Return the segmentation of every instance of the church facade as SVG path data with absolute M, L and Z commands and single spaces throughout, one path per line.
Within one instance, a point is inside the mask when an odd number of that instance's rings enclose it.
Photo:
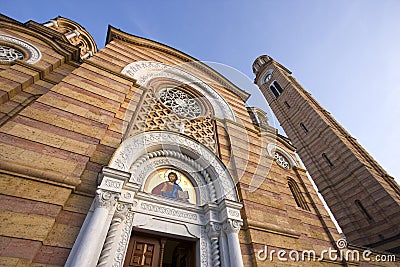
M 363 149 L 337 125 L 294 79 L 288 70 L 268 56 L 261 56 L 252 64 L 257 84 L 290 138 L 282 136 L 268 123 L 266 112 L 256 107 L 246 107 L 246 100 L 251 96 L 211 68 L 188 55 L 168 46 L 109 27 L 105 47 L 99 50 L 90 34 L 78 23 L 60 16 L 43 24 L 32 21 L 22 23 L 0 15 L 0 199 L 0 266 L 306 266 L 396 266 L 393 256 L 399 252 L 399 187 Z M 344 231 L 344 236 L 340 235 L 312 185 L 296 153 L 300 156 Z M 377 262 L 379 255 L 391 260 Z M 355 194 L 348 194 L 349 190 L 357 190 Z M 323 129 L 314 134 L 312 129 Z M 354 187 L 344 188 L 353 183 Z

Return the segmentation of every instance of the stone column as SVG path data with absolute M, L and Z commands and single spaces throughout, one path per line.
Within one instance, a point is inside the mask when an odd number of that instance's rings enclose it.
M 212 266 L 217 267 L 219 267 L 221 263 L 220 260 L 219 238 L 219 237 L 221 233 L 221 226 L 219 223 L 211 222 L 207 225 L 206 230 L 207 232 L 211 242 L 211 254 Z
M 49 27 L 55 26 L 53 27 L 57 28 L 58 26 L 58 24 L 56 20 L 50 20 L 49 22 L 44 24 L 44 26 Z
M 130 179 L 130 173 L 113 169 L 108 167 L 104 167 L 98 178 L 99 185 L 97 189 L 95 197 L 89 212 L 86 218 L 83 226 L 77 238 L 65 265 L 69 267 L 74 266 L 83 266 L 87 267 L 96 266 L 110 226 L 116 207 L 117 202 L 120 198 L 123 201 L 131 203 L 131 201 L 126 201 L 127 195 L 132 196 L 123 190 L 124 182 Z
M 93 56 L 93 52 L 89 50 L 89 51 L 86 52 L 81 58 L 82 60 L 90 57 Z
M 93 205 L 93 213 L 85 228 L 85 230 L 78 243 L 73 246 L 78 245 L 77 249 L 71 260 L 67 262 L 66 266 L 76 267 L 85 266 L 89 267 L 94 265 L 95 267 L 103 245 L 103 232 L 108 230 L 107 220 L 110 213 L 114 211 L 117 200 L 120 194 L 102 189 L 98 189 L 96 192 L 96 196 Z
M 66 35 L 66 37 L 68 40 L 74 37 L 76 37 L 80 35 L 80 32 L 77 30 L 75 30 L 70 33 Z
M 219 238 L 221 262 L 221 266 L 224 267 L 228 267 L 232 266 L 230 264 L 229 251 L 227 237 L 223 231 L 221 231 L 220 238 Z
M 226 234 L 228 243 L 228 245 L 230 262 L 230 266 L 233 267 L 243 267 L 243 262 L 242 258 L 238 233 L 242 224 L 242 222 L 238 220 L 228 219 L 224 222 L 223 229 Z
M 113 265 L 113 261 L 118 260 L 120 257 L 119 263 L 122 263 L 123 257 L 125 254 L 124 248 L 120 248 L 114 244 L 117 243 L 121 243 L 120 236 L 123 229 L 121 229 L 126 221 L 132 217 L 132 209 L 134 205 L 129 203 L 118 203 L 110 227 L 108 231 L 107 236 L 98 261 L 97 267 L 109 266 Z M 120 250 L 122 257 L 116 255 L 118 249 Z M 129 234 L 130 237 L 130 231 Z

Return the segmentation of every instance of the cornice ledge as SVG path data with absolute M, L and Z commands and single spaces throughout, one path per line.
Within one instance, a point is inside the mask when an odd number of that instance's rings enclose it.
M 28 166 L 14 163 L 6 160 L 0 160 L 0 172 L 6 173 L 22 177 L 29 178 L 29 179 L 47 183 L 52 184 L 61 185 L 73 189 L 81 183 L 81 180 L 78 178 L 65 175 L 54 171 L 48 170 L 42 170 Z
M 212 68 L 203 63 L 197 59 L 190 56 L 176 49 L 158 42 L 126 33 L 109 25 L 106 40 L 106 45 L 110 42 L 115 39 L 123 41 L 128 43 L 153 49 L 163 52 L 178 58 L 185 62 L 189 62 L 198 63 L 193 66 L 206 73 L 219 82 L 224 86 L 230 91 L 238 96 L 239 96 L 245 103 L 250 96 L 250 94 L 239 88 L 231 82 L 225 77 L 221 74 Z
M 298 239 L 299 238 L 301 234 L 293 230 L 289 229 L 284 229 L 278 226 L 269 223 L 261 222 L 250 220 L 247 219 L 247 228 L 276 234 L 285 236 Z
M 280 134 L 277 134 L 277 140 L 284 145 L 293 152 L 297 151 L 296 150 L 296 146 L 295 148 L 290 142 L 290 139 L 289 138 L 284 136 Z
M 129 76 L 123 74 L 119 72 L 117 72 L 106 67 L 91 60 L 91 58 L 87 59 L 84 59 L 82 63 L 87 64 L 100 69 L 107 72 L 112 74 L 116 76 L 132 82 L 135 87 L 141 87 L 139 86 L 141 85 L 137 84 L 137 80 Z M 81 66 L 84 67 L 84 65 Z
M 42 25 L 35 22 L 31 21 L 25 24 L 18 23 L 18 24 L 11 22 L 7 20 L 0 20 L 0 26 L 34 36 L 36 38 L 44 42 L 51 47 L 57 52 L 61 55 L 65 57 L 66 61 L 75 61 L 79 62 L 79 48 L 71 45 L 70 44 L 58 39 L 52 40 L 51 37 L 47 35 L 47 33 L 41 31 Z

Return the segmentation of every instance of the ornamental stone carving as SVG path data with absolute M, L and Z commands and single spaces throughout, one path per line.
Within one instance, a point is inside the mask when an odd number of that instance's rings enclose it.
M 12 44 L 22 49 L 27 51 L 29 55 L 29 57 L 26 63 L 33 64 L 40 60 L 41 56 L 39 49 L 29 43 L 15 37 L 2 34 L 0 34 L 0 42 Z M 24 59 L 22 58 L 16 58 L 13 60 L 18 59 Z M 3 58 L 3 56 L 1 53 L 0 57 Z M 15 50 L 17 51 L 22 54 L 21 51 Z M 3 52 L 7 52 L 5 51 L 3 50 Z
M 203 266 L 207 267 L 208 265 L 208 255 L 209 251 L 208 250 L 210 242 L 209 238 L 208 240 L 207 232 L 204 226 L 201 229 L 200 248 L 201 246 L 200 253 L 201 266 Z
M 109 258 L 111 257 L 111 252 L 113 248 L 114 242 L 118 235 L 120 227 L 124 220 L 129 219 L 128 213 L 131 212 L 132 208 L 132 204 L 122 203 L 118 203 L 109 229 L 107 235 L 106 239 L 104 243 L 103 248 L 98 261 L 97 267 L 106 266 L 107 266 Z
M 97 208 L 105 208 L 109 210 L 113 208 L 115 206 L 120 195 L 120 193 L 117 193 L 104 190 L 100 189 L 99 188 L 96 192 L 96 195 L 94 201 L 94 207 Z
M 128 212 L 126 217 L 123 223 L 122 234 L 121 232 L 120 240 L 118 243 L 118 247 L 114 256 L 113 261 L 112 267 L 119 267 L 123 265 L 124 257 L 130 238 L 132 229 L 133 221 L 134 216 L 132 212 Z
M 12 62 L 16 60 L 22 60 L 24 57 L 23 53 L 20 51 L 11 47 L 7 46 L 0 45 L 0 63 L 8 63 Z
M 280 166 L 285 169 L 290 169 L 290 165 L 288 161 L 283 155 L 278 152 L 275 152 L 274 156 L 275 160 L 278 164 Z
M 223 227 L 223 231 L 227 234 L 235 233 L 236 234 L 238 233 L 240 229 L 243 224 L 243 222 L 238 220 L 228 219 L 224 222 Z
M 198 78 L 179 68 L 166 65 L 162 63 L 149 61 L 139 61 L 128 64 L 121 72 L 121 73 L 136 79 L 139 84 L 146 87 L 149 81 L 156 78 L 168 78 L 179 82 L 182 84 L 189 84 L 194 89 L 202 95 L 210 102 L 214 109 L 216 117 L 229 119 L 235 121 L 235 117 L 233 111 L 224 99 L 210 86 Z
M 207 232 L 209 237 L 219 237 L 221 233 L 222 228 L 221 224 L 220 224 L 216 222 L 211 222 L 207 224 L 206 229 Z
M 206 230 L 210 239 L 211 245 L 211 255 L 212 265 L 215 266 L 220 266 L 221 263 L 220 258 L 219 239 L 219 238 L 221 231 L 221 226 L 219 223 L 211 222 L 207 225 Z
M 218 185 L 217 198 L 220 199 L 225 198 L 231 200 L 237 201 L 237 197 L 235 189 L 235 185 L 233 180 L 221 161 L 215 156 L 215 154 L 203 145 L 197 142 L 192 139 L 178 133 L 155 131 L 146 132 L 127 138 L 119 147 L 110 161 L 109 167 L 128 172 L 137 159 L 152 150 L 157 146 L 168 146 L 168 148 L 175 149 L 178 151 L 184 149 L 197 156 L 197 159 L 193 162 L 203 169 L 209 169 L 213 172 L 208 174 L 216 178 L 211 179 L 215 185 Z
M 279 159 L 278 165 L 281 161 L 284 166 L 280 165 L 281 167 L 286 168 L 287 168 L 287 164 L 284 164 L 284 162 L 287 162 L 289 164 L 289 168 L 294 166 L 298 166 L 295 159 L 286 151 L 282 148 L 274 143 L 269 143 L 267 146 L 267 151 L 269 156 L 272 157 L 278 161 Z M 280 157 L 283 157 L 281 160 Z
M 198 101 L 191 95 L 183 91 L 176 88 L 165 88 L 160 90 L 159 94 L 160 100 L 164 105 L 170 109 L 175 113 L 181 116 L 189 118 L 195 118 L 200 116 L 203 112 L 202 108 Z
M 142 202 L 140 206 L 142 210 L 158 213 L 165 214 L 165 215 L 177 217 L 196 221 L 198 218 L 197 214 L 195 213 L 186 212 L 178 209 L 175 209 L 164 206 L 157 205 L 149 203 Z

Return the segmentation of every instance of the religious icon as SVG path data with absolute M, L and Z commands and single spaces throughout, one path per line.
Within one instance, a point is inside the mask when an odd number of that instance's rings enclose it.
M 157 195 L 159 195 L 173 199 L 182 201 L 189 202 L 189 195 L 188 191 L 183 191 L 183 190 L 179 184 L 180 180 L 177 172 L 171 170 L 166 172 L 165 171 L 165 175 L 168 179 L 168 181 L 162 182 L 152 189 L 151 193 Z

